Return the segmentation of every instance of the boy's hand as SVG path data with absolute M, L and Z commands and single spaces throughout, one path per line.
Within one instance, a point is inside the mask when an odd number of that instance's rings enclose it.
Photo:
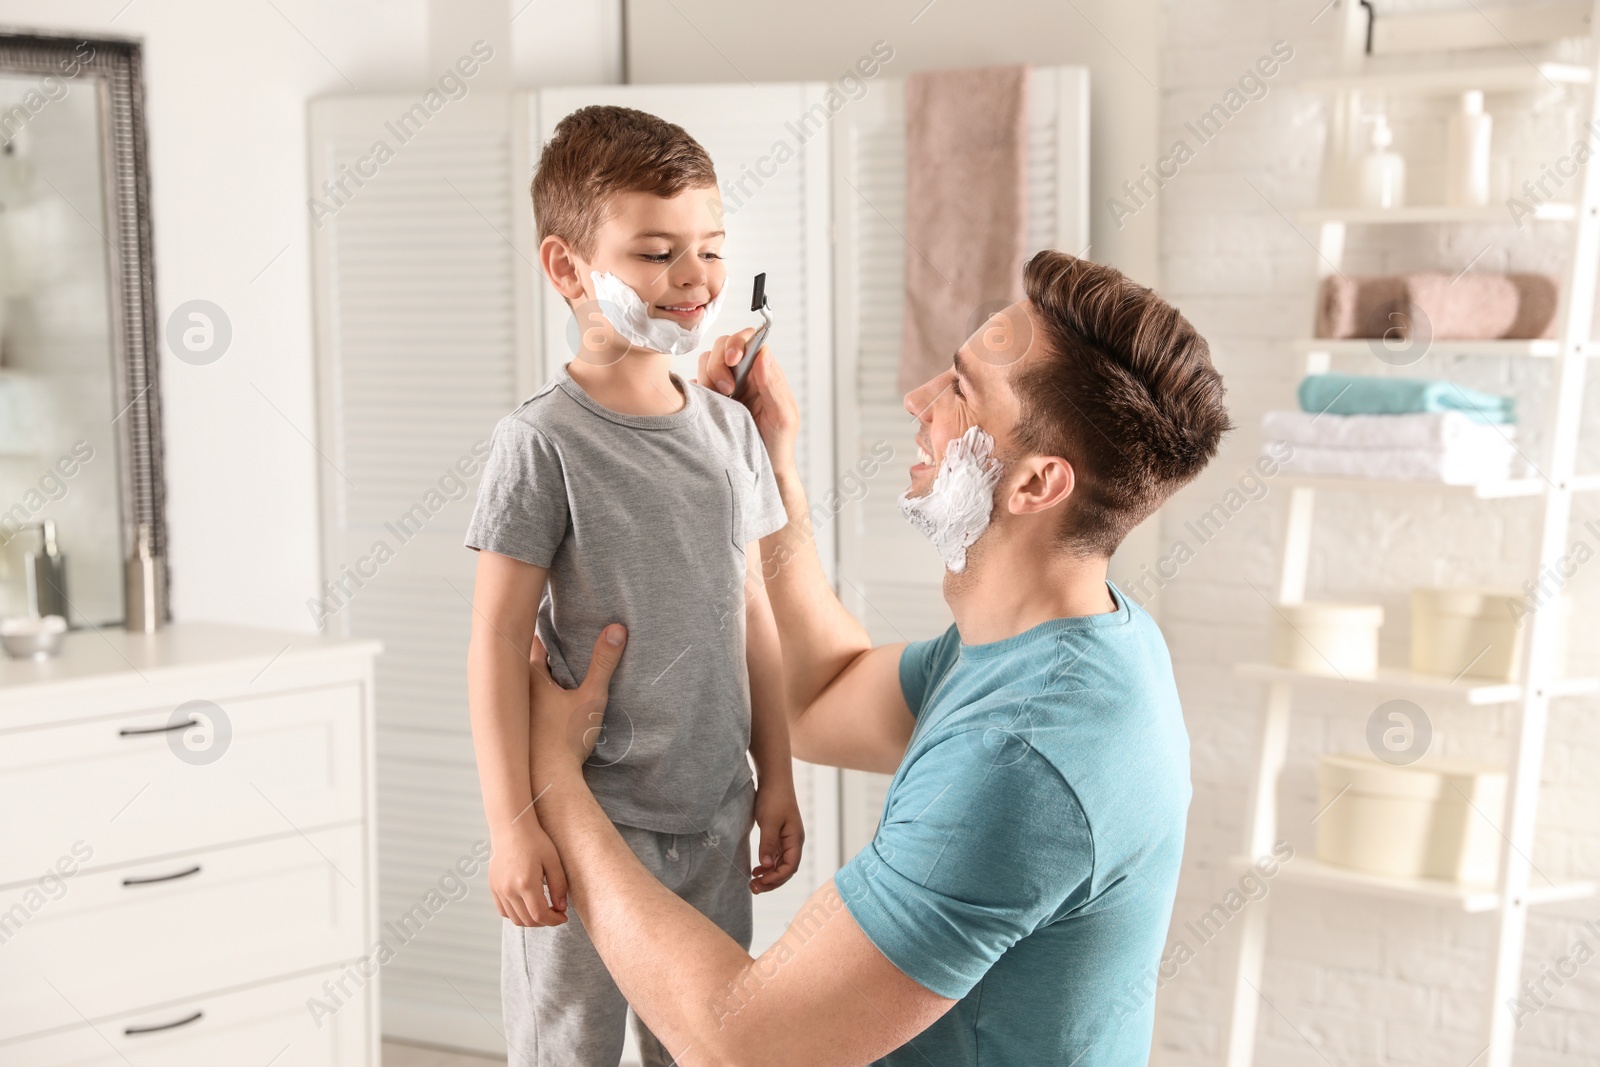
M 489 885 L 501 915 L 519 926 L 530 927 L 556 926 L 566 923 L 567 885 L 559 855 L 553 842 L 538 824 L 530 804 L 529 809 L 501 833 L 492 835 L 492 851 L 489 867 Z
M 755 821 L 759 829 L 759 864 L 752 872 L 750 888 L 756 894 L 780 888 L 796 873 L 801 856 L 804 834 L 801 817 L 792 778 L 784 777 L 760 784 L 755 797 Z
M 792 460 L 800 422 L 798 405 L 782 371 L 769 346 L 764 344 L 756 356 L 746 381 L 746 391 L 741 401 L 750 411 L 774 466 Z M 731 395 L 734 381 L 734 370 L 755 330 L 752 326 L 733 335 L 718 337 L 711 350 L 700 355 L 696 383 L 725 395 Z

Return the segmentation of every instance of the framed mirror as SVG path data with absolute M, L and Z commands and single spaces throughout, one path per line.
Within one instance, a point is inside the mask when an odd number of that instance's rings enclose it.
M 140 45 L 133 41 L 0 33 L 0 616 L 63 613 L 74 627 L 120 624 L 125 617 L 124 566 L 143 525 L 156 556 L 166 556 L 161 423 Z M 158 602 L 166 621 L 165 576 Z

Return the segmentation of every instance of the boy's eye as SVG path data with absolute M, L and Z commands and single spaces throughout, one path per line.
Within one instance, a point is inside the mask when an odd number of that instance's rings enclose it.
M 642 253 L 641 258 L 648 262 L 657 263 L 664 263 L 668 261 L 670 257 L 670 253 L 666 252 L 658 253 Z
M 953 391 L 955 396 L 960 397 L 964 397 L 959 378 L 953 378 Z
M 719 260 L 722 258 L 720 254 L 716 252 L 704 252 L 701 257 L 709 260 Z

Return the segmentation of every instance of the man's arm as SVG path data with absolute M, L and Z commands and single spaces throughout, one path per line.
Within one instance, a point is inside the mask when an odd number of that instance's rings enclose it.
M 862 1065 L 905 1043 L 944 1014 L 956 1002 L 927 990 L 898 969 L 864 936 L 830 880 L 813 895 L 778 943 L 756 960 L 709 920 L 661 884 L 637 860 L 593 798 L 581 775 L 581 761 L 601 717 L 610 678 L 623 651 L 602 633 L 591 658 L 589 673 L 578 690 L 561 690 L 541 668 L 542 650 L 536 643 L 532 684 L 536 688 L 531 778 L 539 790 L 540 821 L 557 842 L 571 876 L 571 897 L 595 946 L 624 996 L 681 1065 L 779 1066 Z
M 479 551 L 468 657 L 469 715 L 491 841 L 490 888 L 501 914 L 522 926 L 558 925 L 565 922 L 566 885 L 556 848 L 540 826 L 534 810 L 527 758 L 530 741 L 529 716 L 528 652 L 534 640 L 536 608 L 546 582 L 547 570 L 496 552 Z M 543 883 L 550 883 L 548 904 Z
M 903 756 L 914 722 L 899 685 L 898 663 L 903 644 L 874 649 L 868 634 L 833 593 L 820 564 L 807 500 L 794 456 L 799 423 L 798 406 L 779 365 L 765 347 L 752 365 L 743 402 L 749 407 L 768 452 L 789 524 L 762 540 L 762 574 L 781 639 L 793 752 L 806 761 L 885 772 L 892 771 Z M 721 338 L 701 360 L 697 382 L 726 394 L 732 389 L 732 369 L 752 331 Z

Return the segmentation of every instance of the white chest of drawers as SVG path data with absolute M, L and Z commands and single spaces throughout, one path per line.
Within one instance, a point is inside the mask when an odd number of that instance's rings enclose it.
M 379 1045 L 372 662 L 379 644 L 183 622 L 151 636 L 108 630 L 70 633 L 62 657 L 42 662 L 0 661 L 0 1062 L 10 1067 L 257 1064 L 279 1067 L 378 1067 Z

